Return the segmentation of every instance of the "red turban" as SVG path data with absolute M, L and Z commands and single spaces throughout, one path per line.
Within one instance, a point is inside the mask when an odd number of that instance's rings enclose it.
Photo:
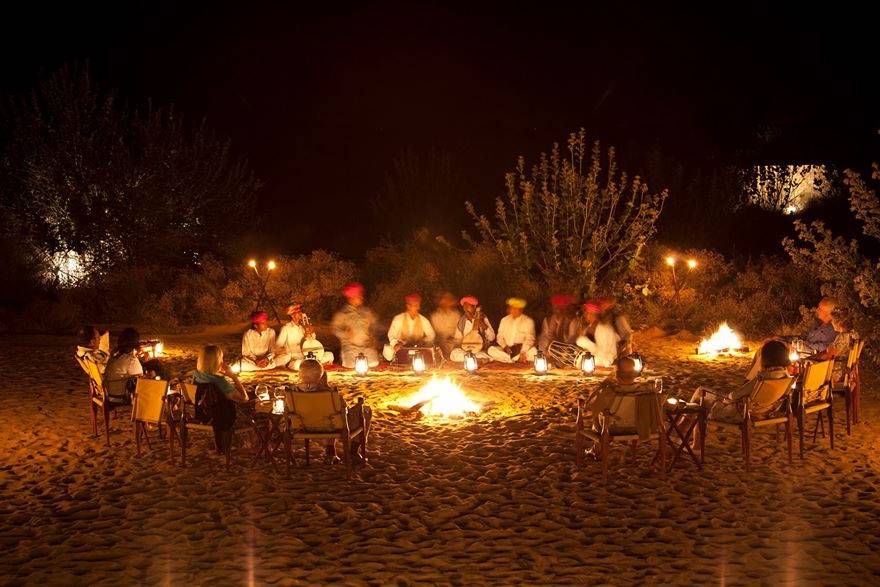
M 575 301 L 573 296 L 566 294 L 558 294 L 551 296 L 550 301 L 552 306 L 559 307 L 565 307 L 571 305 Z
M 583 308 L 585 313 L 600 313 L 600 307 L 597 302 L 593 300 L 590 300 L 584 303 Z
M 479 306 L 479 301 L 476 297 L 471 295 L 467 295 L 460 299 L 460 305 L 469 304 L 473 306 Z
M 404 297 L 404 301 L 408 303 L 412 302 L 416 302 L 421 303 L 422 299 L 421 295 L 417 293 L 412 293 L 410 294 L 409 294 Z
M 352 282 L 344 286 L 342 290 L 343 295 L 348 298 L 359 297 L 363 297 L 364 293 L 364 286 L 357 282 Z
M 251 314 L 250 320 L 253 324 L 264 323 L 268 321 L 268 313 L 264 311 L 256 311 Z

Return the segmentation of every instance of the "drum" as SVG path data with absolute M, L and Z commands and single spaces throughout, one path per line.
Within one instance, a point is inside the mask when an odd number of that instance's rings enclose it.
M 549 346 L 546 354 L 549 360 L 551 360 L 556 367 L 561 368 L 579 368 L 581 354 L 585 351 L 576 345 L 557 341 L 552 341 Z
M 426 368 L 436 368 L 440 366 L 443 360 L 442 353 L 438 347 L 403 347 L 397 351 L 392 365 L 406 369 L 410 368 L 412 364 L 412 357 L 417 354 L 421 354 L 425 362 Z

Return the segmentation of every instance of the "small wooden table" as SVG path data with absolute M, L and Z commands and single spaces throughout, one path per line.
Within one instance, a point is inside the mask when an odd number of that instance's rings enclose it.
M 698 403 L 692 403 L 676 398 L 669 398 L 664 404 L 664 413 L 667 420 L 666 435 L 667 442 L 674 447 L 674 436 L 680 443 L 669 462 L 668 468 L 671 471 L 682 455 L 686 452 L 694 464 L 701 470 L 703 466 L 704 447 L 706 432 L 707 411 L 703 405 Z M 697 426 L 699 426 L 700 436 L 699 458 L 690 446 L 690 441 Z M 686 427 L 682 427 L 679 422 L 683 416 L 690 417 L 690 422 Z
M 258 445 L 255 454 L 252 466 L 263 456 L 274 466 L 275 462 L 274 456 L 283 445 L 284 441 L 284 433 L 283 429 L 284 419 L 283 399 L 272 399 L 266 400 L 255 400 L 253 421 L 255 433 Z

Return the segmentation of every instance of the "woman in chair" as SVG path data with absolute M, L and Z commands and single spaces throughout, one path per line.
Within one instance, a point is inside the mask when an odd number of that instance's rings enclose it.
M 202 348 L 197 361 L 197 367 L 193 374 L 192 382 L 197 385 L 212 384 L 227 400 L 237 403 L 246 403 L 248 399 L 247 394 L 237 374 L 224 362 L 222 349 L 216 345 L 207 345 Z M 215 441 L 218 452 L 223 454 L 222 432 L 234 428 L 237 410 L 232 405 L 227 405 L 233 409 L 226 409 L 220 418 L 212 417 L 215 428 Z M 196 400 L 197 404 L 202 400 L 201 396 L 197 395 Z M 197 405 L 197 410 L 201 408 Z

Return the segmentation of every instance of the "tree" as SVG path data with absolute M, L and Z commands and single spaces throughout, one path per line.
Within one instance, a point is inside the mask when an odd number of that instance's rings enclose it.
M 824 195 L 829 188 L 828 172 L 824 166 L 804 165 L 757 165 L 741 173 L 742 179 L 743 203 L 757 206 L 764 209 L 785 214 L 793 214 L 801 211 L 810 200 Z
M 99 280 L 118 265 L 151 263 L 184 266 L 209 253 L 222 253 L 224 245 L 243 226 L 243 212 L 259 185 L 245 162 L 231 155 L 229 144 L 209 132 L 203 123 L 190 130 L 173 108 L 133 110 L 120 105 L 114 92 L 103 90 L 93 82 L 86 67 L 68 66 L 48 77 L 30 94 L 12 99 L 1 112 L 6 138 L 0 159 L 0 188 L 2 212 L 15 220 L 7 229 L 21 242 L 29 244 L 60 270 L 76 269 L 67 273 Z
M 478 215 L 470 201 L 466 205 L 484 243 L 491 244 L 509 267 L 526 272 L 553 288 L 593 290 L 597 286 L 615 278 L 628 268 L 654 233 L 667 192 L 652 193 L 638 175 L 632 178 L 618 169 L 614 148 L 609 148 L 604 156 L 597 140 L 588 151 L 585 129 L 568 136 L 566 155 L 561 152 L 558 144 L 554 144 L 550 154 L 542 153 L 538 163 L 527 174 L 525 158 L 519 157 L 515 171 L 506 175 L 507 197 L 496 200 L 494 225 L 486 216 Z

